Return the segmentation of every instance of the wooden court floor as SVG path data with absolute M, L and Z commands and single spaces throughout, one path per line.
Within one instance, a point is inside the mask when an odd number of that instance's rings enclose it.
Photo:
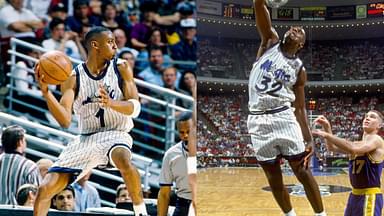
M 262 188 L 269 185 L 268 184 L 261 168 L 210 168 L 198 170 L 198 192 L 197 207 L 199 216 L 277 216 L 283 215 L 274 200 L 271 192 L 264 191 Z M 347 200 L 349 192 L 342 192 L 340 193 L 333 193 L 329 196 L 323 196 L 323 202 L 328 216 L 342 216 Z M 315 177 L 319 185 L 334 185 L 350 187 L 348 176 L 345 172 L 334 176 L 317 176 Z M 312 216 L 313 212 L 311 207 L 305 196 L 301 197 L 295 196 L 291 196 L 291 202 L 298 216 Z M 298 183 L 295 177 L 284 175 L 284 180 L 285 184 L 294 184 Z M 382 183 L 384 179 L 382 175 Z

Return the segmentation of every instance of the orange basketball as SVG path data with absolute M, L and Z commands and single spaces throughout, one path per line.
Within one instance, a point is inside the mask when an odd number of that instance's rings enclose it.
M 72 64 L 70 60 L 63 52 L 59 51 L 49 51 L 41 56 L 39 62 L 40 72 L 45 75 L 44 76 L 43 81 L 48 84 L 58 85 L 66 81 L 71 74 L 72 70 Z

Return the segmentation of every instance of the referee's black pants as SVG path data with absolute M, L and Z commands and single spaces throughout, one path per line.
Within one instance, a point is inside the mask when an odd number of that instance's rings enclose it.
M 188 212 L 189 212 L 190 205 L 192 201 L 190 200 L 178 197 L 177 198 L 176 203 L 175 210 L 173 214 L 173 216 L 188 216 Z

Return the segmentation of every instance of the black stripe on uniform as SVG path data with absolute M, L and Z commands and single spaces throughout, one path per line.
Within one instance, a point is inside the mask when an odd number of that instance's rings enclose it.
M 121 73 L 118 68 L 117 61 L 119 59 L 115 58 L 113 62 L 114 70 L 116 75 L 118 79 L 118 84 L 120 89 L 123 94 L 124 94 L 123 87 L 123 80 L 121 74 Z
M 79 93 L 80 87 L 80 73 L 78 67 L 75 68 L 76 76 L 76 84 L 75 95 L 74 99 L 76 100 L 77 97 Z

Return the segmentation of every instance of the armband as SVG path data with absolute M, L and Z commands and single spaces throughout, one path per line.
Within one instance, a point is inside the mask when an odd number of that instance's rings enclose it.
M 138 117 L 140 113 L 141 109 L 141 105 L 139 101 L 135 99 L 129 99 L 128 101 L 132 103 L 133 105 L 133 110 L 132 114 L 129 115 L 129 117 L 134 118 Z
M 187 160 L 187 173 L 190 174 L 196 174 L 197 172 L 197 160 L 196 156 L 190 156 L 192 157 L 188 157 Z

